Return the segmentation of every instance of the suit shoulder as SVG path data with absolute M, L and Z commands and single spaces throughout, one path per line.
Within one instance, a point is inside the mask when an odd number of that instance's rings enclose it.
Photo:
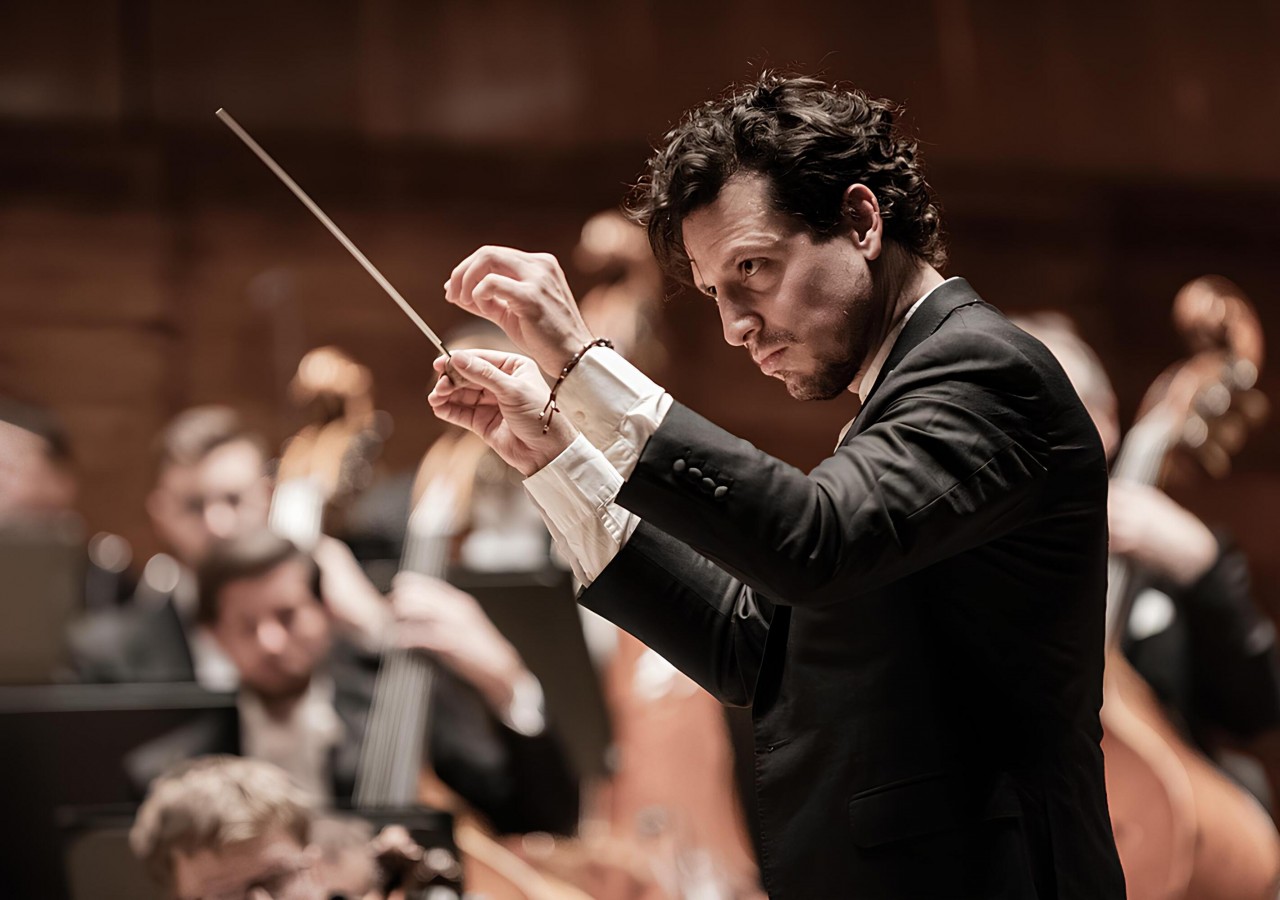
M 1062 402 L 1074 397 L 1075 393 L 1059 363 L 1039 341 L 1016 326 L 997 310 L 986 303 L 978 303 L 955 310 L 908 358 L 913 365 L 925 368 L 942 367 L 961 379 L 992 383 L 1004 393 L 1042 401 L 1047 399 Z

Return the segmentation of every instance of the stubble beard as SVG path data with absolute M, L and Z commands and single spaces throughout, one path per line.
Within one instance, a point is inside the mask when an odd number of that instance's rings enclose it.
M 855 301 L 844 312 L 846 323 L 846 337 L 843 355 L 837 358 L 826 360 L 817 360 L 815 371 L 807 374 L 783 373 L 784 384 L 790 396 L 801 401 L 814 401 L 834 399 L 848 390 L 854 378 L 869 356 L 870 349 L 867 345 L 870 328 L 870 304 L 866 301 Z
M 807 375 L 785 374 L 783 379 L 787 391 L 792 398 L 802 401 L 830 400 L 842 394 L 849 386 L 857 370 L 857 365 L 847 362 L 834 362 L 822 366 L 818 371 Z

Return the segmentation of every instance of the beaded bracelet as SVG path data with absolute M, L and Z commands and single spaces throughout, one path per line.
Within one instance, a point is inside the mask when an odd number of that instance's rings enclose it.
M 576 367 L 583 357 L 590 349 L 600 346 L 612 349 L 615 345 L 607 338 L 597 338 L 586 345 L 572 356 L 563 368 L 551 389 L 547 404 L 539 415 L 539 419 L 544 419 L 543 434 L 548 433 L 552 417 L 559 409 L 555 398 L 561 385 L 569 373 Z

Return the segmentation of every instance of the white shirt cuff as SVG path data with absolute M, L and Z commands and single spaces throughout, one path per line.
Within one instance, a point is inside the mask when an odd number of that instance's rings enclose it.
M 597 448 L 624 479 L 630 476 L 645 445 L 661 423 L 673 401 L 670 395 L 615 351 L 605 347 L 595 347 L 587 352 L 558 392 L 558 403 L 591 444 Z
M 639 518 L 613 502 L 623 483 L 623 478 L 597 448 L 580 433 L 559 456 L 524 481 L 524 485 L 542 513 L 553 536 L 570 563 L 575 575 L 584 586 L 594 581 L 622 547 L 639 522 Z
M 539 681 L 531 672 L 526 672 L 515 682 L 511 703 L 502 718 L 503 723 L 516 732 L 527 737 L 536 737 L 544 731 L 546 726 L 544 693 Z

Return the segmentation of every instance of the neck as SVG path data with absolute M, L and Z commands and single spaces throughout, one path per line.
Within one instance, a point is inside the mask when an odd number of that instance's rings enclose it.
M 903 322 L 908 311 L 922 297 L 945 280 L 935 268 L 891 241 L 886 241 L 881 255 L 877 262 L 875 275 L 878 288 L 876 295 L 878 311 L 872 321 L 875 331 L 861 368 L 851 383 L 850 390 L 856 392 L 870 366 L 890 334 Z
M 269 696 L 259 693 L 257 696 L 269 717 L 277 721 L 284 721 L 290 716 L 306 694 L 310 685 L 309 680 L 299 691 Z
M 881 278 L 885 287 L 880 338 L 881 343 L 889 333 L 902 322 L 908 310 L 922 297 L 945 280 L 943 276 L 931 265 L 891 241 L 886 241 L 881 258 Z

